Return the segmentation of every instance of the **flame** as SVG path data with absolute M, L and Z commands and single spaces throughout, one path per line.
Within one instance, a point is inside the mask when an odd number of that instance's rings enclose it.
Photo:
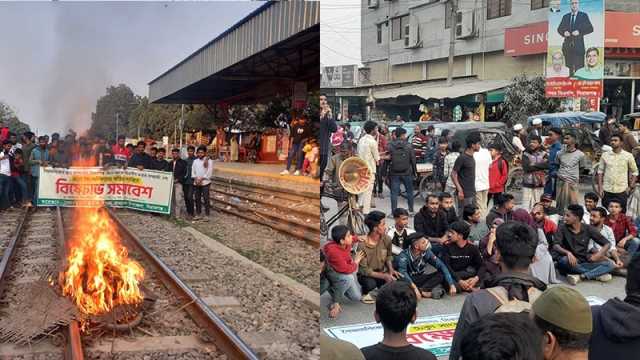
M 143 302 L 143 294 L 138 286 L 144 277 L 144 270 L 140 264 L 134 260 L 128 258 L 128 251 L 122 244 L 116 226 L 106 211 L 101 206 L 93 208 L 74 208 L 73 222 L 74 228 L 69 242 L 65 269 L 60 278 L 63 295 L 70 297 L 82 313 L 89 315 L 99 315 L 111 311 L 115 306 L 127 304 L 134 305 Z

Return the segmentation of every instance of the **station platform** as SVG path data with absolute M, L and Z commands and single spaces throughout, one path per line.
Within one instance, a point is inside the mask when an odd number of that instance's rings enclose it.
M 284 168 L 284 164 L 260 164 L 236 162 L 215 162 L 213 173 L 214 177 L 240 180 L 261 185 L 266 185 L 285 190 L 292 190 L 298 192 L 302 192 L 319 196 L 320 181 L 307 176 L 281 175 L 280 174 Z

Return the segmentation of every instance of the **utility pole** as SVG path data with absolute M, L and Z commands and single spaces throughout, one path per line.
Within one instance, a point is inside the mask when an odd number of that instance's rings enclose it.
M 449 14 L 450 20 L 450 38 L 449 49 L 448 64 L 447 81 L 446 83 L 448 87 L 452 85 L 453 72 L 454 62 L 455 42 L 456 38 L 457 16 L 457 0 L 451 0 L 451 13 Z

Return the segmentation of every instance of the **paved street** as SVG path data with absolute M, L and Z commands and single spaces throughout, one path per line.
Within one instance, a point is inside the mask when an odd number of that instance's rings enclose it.
M 327 315 L 327 308 L 330 304 L 330 296 L 325 293 L 321 298 L 321 328 L 370 322 L 374 322 L 373 313 L 375 306 L 359 303 L 350 303 L 342 304 L 343 311 L 337 319 L 330 319 Z M 604 300 L 614 297 L 624 298 L 624 292 L 625 278 L 614 277 L 612 281 L 606 284 L 595 281 L 579 283 L 576 287 L 584 296 L 596 296 Z M 439 300 L 426 299 L 419 302 L 418 309 L 418 317 L 435 315 L 459 313 L 463 303 L 465 295 L 458 295 L 452 298 L 446 296 Z M 388 214 L 390 210 L 390 200 L 387 188 L 383 199 L 376 199 L 376 209 Z M 323 203 L 332 209 L 327 214 L 327 219 L 337 210 L 335 201 L 328 199 L 323 199 Z M 591 190 L 591 182 L 581 184 L 581 195 Z M 419 196 L 414 204 L 416 212 L 425 203 Z M 400 197 L 398 206 L 407 207 L 406 199 Z M 521 192 L 513 193 L 519 206 L 521 200 Z M 386 218 L 387 224 L 392 223 L 392 219 Z M 414 219 L 410 219 L 411 226 Z M 558 275 L 563 281 L 564 277 Z

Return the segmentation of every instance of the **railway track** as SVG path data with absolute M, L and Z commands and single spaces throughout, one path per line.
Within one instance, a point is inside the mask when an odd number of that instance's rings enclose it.
M 213 359 L 258 359 L 254 353 L 167 265 L 139 240 L 137 236 L 109 212 L 125 245 L 129 250 L 130 257 L 137 260 L 145 270 L 145 278 L 142 284 L 145 295 L 153 298 L 155 306 L 145 311 L 140 322 L 121 333 L 111 330 L 90 328 L 81 334 L 78 322 L 72 321 L 64 328 L 63 335 L 57 333 L 40 336 L 26 347 L 0 343 L 0 358 L 28 357 L 37 354 L 48 359 L 89 359 L 115 355 L 119 358 L 166 358 Z M 0 311 L 10 311 L 21 285 L 44 278 L 42 274 L 54 274 L 64 267 L 65 251 L 65 242 L 74 226 L 70 210 L 40 211 L 30 213 L 22 213 L 15 215 L 20 220 L 14 230 L 0 229 L 0 236 L 4 235 L 0 244 L 4 248 L 0 276 Z
M 301 239 L 313 245 L 319 245 L 320 239 L 319 221 L 320 213 L 319 199 L 318 194 L 283 189 L 270 186 L 251 183 L 235 179 L 225 179 L 217 177 L 212 180 L 210 196 L 213 201 L 213 208 L 254 222 L 259 223 Z

